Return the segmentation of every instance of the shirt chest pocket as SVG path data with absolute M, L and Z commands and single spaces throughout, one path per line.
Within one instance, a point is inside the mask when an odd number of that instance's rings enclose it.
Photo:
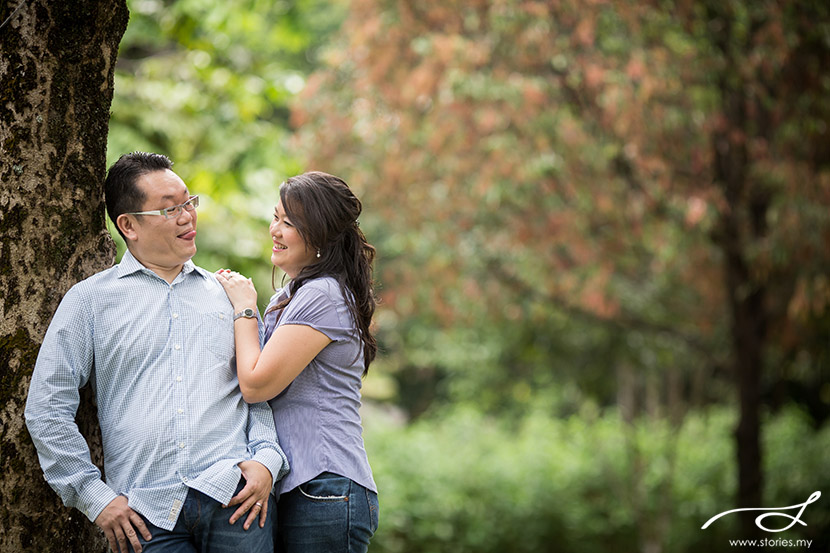
M 215 369 L 223 367 L 230 369 L 232 360 L 235 354 L 235 347 L 233 321 L 230 313 L 223 311 L 199 311 L 198 316 L 198 324 L 196 325 L 200 340 L 204 344 L 209 369 Z

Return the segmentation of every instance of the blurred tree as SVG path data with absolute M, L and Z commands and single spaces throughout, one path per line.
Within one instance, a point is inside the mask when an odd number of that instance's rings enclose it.
M 700 81 L 713 88 L 715 101 L 706 130 L 711 152 L 706 166 L 713 197 L 717 199 L 717 219 L 712 238 L 724 268 L 726 299 L 730 317 L 731 357 L 738 390 L 740 414 L 737 430 L 738 491 L 737 504 L 744 508 L 762 504 L 761 400 L 763 375 L 771 347 L 825 358 L 825 365 L 811 363 L 812 373 L 826 373 L 827 343 L 814 350 L 815 344 L 797 335 L 814 333 L 802 324 L 815 313 L 821 317 L 830 303 L 830 294 L 823 288 L 830 259 L 830 226 L 826 208 L 830 205 L 830 157 L 827 152 L 826 124 L 830 120 L 829 81 L 822 77 L 830 66 L 830 7 L 824 2 L 777 2 L 746 4 L 713 2 L 691 3 L 681 9 L 683 28 L 697 45 Z M 804 306 L 797 286 L 808 286 L 812 305 Z M 753 521 L 746 519 L 745 534 L 754 531 Z
M 680 421 L 688 404 L 733 398 L 726 375 L 733 376 L 741 411 L 737 433 L 739 506 L 761 505 L 760 407 L 763 381 L 827 382 L 830 236 L 830 175 L 826 145 L 830 100 L 828 25 L 830 8 L 825 2 L 649 2 L 486 0 L 406 2 L 355 0 L 338 45 L 328 52 L 327 69 L 314 74 L 292 113 L 311 165 L 343 174 L 366 198 L 368 234 L 378 240 L 383 302 L 377 321 L 388 352 L 386 369 L 407 385 L 417 376 L 447 383 L 453 398 L 473 400 L 486 408 L 524 401 L 532 391 L 571 377 L 603 402 L 617 400 L 630 418 L 643 411 Z M 816 388 L 814 408 L 827 414 L 830 388 Z
M 107 544 L 100 532 L 81 515 L 63 507 L 59 497 L 46 485 L 35 451 L 23 421 L 23 409 L 37 353 L 47 326 L 64 292 L 78 281 L 111 265 L 115 250 L 104 225 L 103 185 L 109 108 L 113 92 L 113 75 L 118 45 L 127 23 L 128 13 L 124 1 L 82 0 L 70 3 L 29 1 L 0 3 L 0 158 L 0 260 L 0 452 L 0 550 L 6 552 L 39 551 L 105 552 Z M 77 419 L 97 463 L 102 461 L 100 438 L 91 394 L 87 388 Z
M 683 258 L 692 249 L 707 250 L 706 238 L 677 226 L 686 206 L 650 181 L 651 191 L 635 178 L 625 156 L 636 156 L 666 174 L 660 159 L 638 146 L 650 125 L 648 108 L 668 111 L 675 122 L 684 107 L 649 102 L 656 76 L 643 87 L 628 77 L 628 59 L 635 48 L 622 17 L 599 7 L 563 6 L 556 10 L 541 2 L 473 2 L 408 5 L 355 2 L 346 45 L 331 51 L 330 71 L 313 76 L 295 111 L 295 123 L 303 127 L 312 164 L 342 167 L 364 191 L 383 255 L 379 273 L 387 308 L 378 318 L 399 373 L 407 374 L 406 365 L 468 375 L 477 384 L 451 393 L 483 401 L 490 407 L 525 398 L 530 389 L 553 383 L 552 366 L 581 379 L 604 404 L 615 400 L 614 360 L 655 373 L 666 364 L 689 368 L 720 361 L 708 342 L 718 342 L 719 301 L 699 302 L 710 280 L 687 274 L 698 260 Z M 697 310 L 694 317 L 676 317 L 680 307 Z M 665 78 L 677 89 L 680 77 L 670 72 Z M 704 223 L 705 208 L 693 222 Z M 595 45 L 594 33 L 604 38 Z

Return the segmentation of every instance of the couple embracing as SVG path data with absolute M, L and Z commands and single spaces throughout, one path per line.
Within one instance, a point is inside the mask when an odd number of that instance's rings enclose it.
M 32 379 L 24 416 L 47 481 L 67 506 L 76 507 L 103 530 L 114 552 L 364 552 L 378 524 L 377 490 L 364 448 L 359 410 L 361 381 L 378 349 L 369 327 L 375 307 L 372 285 L 373 250 L 356 222 L 363 206 L 340 177 L 312 171 L 282 182 L 269 231 L 272 241 L 271 262 L 289 277 L 288 285 L 277 291 L 261 318 L 257 308 L 257 294 L 250 280 L 228 269 L 211 273 L 193 264 L 199 200 L 173 170 L 171 161 L 163 155 L 137 152 L 124 155 L 110 168 L 105 182 L 106 210 L 128 247 L 119 264 L 76 284 L 64 296 L 45 335 Z M 74 422 L 80 387 L 93 386 L 103 440 L 105 480 L 90 459 L 89 448 Z

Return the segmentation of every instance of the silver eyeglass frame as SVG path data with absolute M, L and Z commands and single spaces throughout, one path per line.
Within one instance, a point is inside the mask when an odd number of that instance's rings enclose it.
M 165 209 L 125 213 L 125 214 L 136 215 L 159 215 L 165 217 L 165 219 L 176 218 L 181 214 L 182 210 L 191 211 L 195 210 L 199 205 L 199 195 L 192 195 L 187 202 L 166 208 Z

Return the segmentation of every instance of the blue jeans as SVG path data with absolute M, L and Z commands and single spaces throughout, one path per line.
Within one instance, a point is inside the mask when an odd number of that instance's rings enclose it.
M 325 473 L 280 496 L 277 506 L 278 514 L 277 534 L 275 542 L 277 551 L 284 553 L 362 553 L 367 552 L 370 539 L 378 527 L 379 509 L 377 494 L 344 477 L 331 473 Z
M 144 553 L 271 553 L 273 549 L 273 525 L 276 512 L 274 498 L 269 501 L 269 507 L 265 527 L 260 528 L 258 517 L 246 532 L 243 527 L 247 514 L 230 526 L 229 519 L 239 506 L 223 508 L 219 502 L 196 490 L 190 489 L 173 530 L 169 531 L 154 526 L 142 516 L 152 536 L 151 541 L 146 541 L 138 534 Z M 245 480 L 242 479 L 234 495 L 244 487 Z

